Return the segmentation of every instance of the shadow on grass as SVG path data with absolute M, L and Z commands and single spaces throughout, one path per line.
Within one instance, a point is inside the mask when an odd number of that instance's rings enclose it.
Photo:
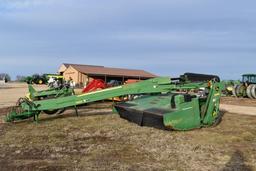
M 239 170 L 244 171 L 252 171 L 252 168 L 251 168 L 245 164 L 245 160 L 243 155 L 241 151 L 240 150 L 236 150 L 232 156 L 230 160 L 225 166 L 222 170 L 223 171 L 241 171 Z
M 78 111 L 78 115 L 77 117 L 75 111 L 68 111 L 68 113 L 60 114 L 61 115 L 55 114 L 57 115 L 50 116 L 43 118 L 40 119 L 39 122 L 48 121 L 49 121 L 62 118 L 66 118 L 81 117 L 97 116 L 104 115 L 109 115 L 113 114 L 113 112 L 107 111 L 94 111 L 96 112 L 88 111 L 89 112 L 83 111 Z

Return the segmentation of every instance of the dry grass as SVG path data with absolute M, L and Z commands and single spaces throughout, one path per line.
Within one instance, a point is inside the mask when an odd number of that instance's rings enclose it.
M 73 110 L 66 111 L 63 115 L 57 116 L 52 116 L 42 115 L 39 125 L 28 120 L 13 124 L 0 124 L 0 162 L 1 170 L 107 170 L 200 170 L 256 170 L 256 117 L 226 113 L 221 124 L 216 127 L 199 129 L 185 132 L 167 131 L 146 127 L 141 127 L 122 119 L 103 104 L 96 104 L 96 106 L 89 106 L 79 110 L 80 117 L 76 117 Z M 9 105 L 15 103 L 18 97 L 23 96 L 27 88 L 24 85 L 19 88 L 4 89 L 0 90 L 2 102 L 0 100 L 0 107 L 4 107 L 3 103 Z M 238 103 L 242 105 L 243 100 L 237 102 L 233 99 L 224 99 L 223 103 Z M 5 114 L 6 110 L 0 110 L 0 114 Z M 19 95 L 14 93 L 19 91 Z M 4 117 L 0 115 L 0 119 Z
M 49 117 L 43 116 L 39 125 L 28 121 L 12 124 L 1 125 L 0 140 L 0 163 L 2 169 L 11 170 L 108 170 L 214 170 L 245 170 L 256 169 L 256 129 L 255 125 L 256 121 L 255 117 L 225 114 L 223 121 L 220 125 L 214 128 L 207 128 L 184 132 L 172 132 L 145 127 L 141 127 L 122 119 L 117 115 L 112 113 L 110 109 L 100 109 L 92 111 L 91 109 L 80 109 L 80 117 L 74 117 L 74 111 L 70 110 L 63 115 L 58 117 Z

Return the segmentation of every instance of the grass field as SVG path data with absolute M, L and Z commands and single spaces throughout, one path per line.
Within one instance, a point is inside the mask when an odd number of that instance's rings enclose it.
M 35 124 L 30 120 L 28 120 L 13 124 L 0 123 L 0 160 L 1 170 L 146 170 L 252 170 L 256 170 L 256 116 L 251 116 L 234 114 L 226 112 L 221 123 L 217 127 L 205 128 L 182 132 L 160 130 L 153 128 L 145 127 L 141 127 L 120 118 L 117 114 L 113 114 L 110 107 L 111 103 L 96 103 L 79 109 L 79 117 L 75 117 L 74 110 L 68 110 L 64 114 L 55 116 L 42 115 L 39 124 Z M 232 99 L 225 99 L 221 102 L 231 104 Z M 5 114 L 7 110 L 1 109 L 0 114 Z M 0 115 L 2 119 L 4 116 Z

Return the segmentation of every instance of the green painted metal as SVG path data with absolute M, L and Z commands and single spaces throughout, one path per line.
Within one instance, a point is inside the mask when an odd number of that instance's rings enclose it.
M 52 110 L 61 109 L 69 107 L 75 107 L 78 105 L 89 103 L 119 96 L 128 95 L 153 93 L 168 92 L 177 85 L 170 85 L 170 77 L 160 77 L 136 83 L 106 89 L 98 91 L 88 93 L 80 95 L 73 95 L 69 96 L 43 100 L 37 101 L 31 101 L 25 97 L 19 106 L 23 110 L 20 112 L 11 112 L 7 114 L 6 121 L 11 121 L 16 120 L 16 116 L 25 114 L 27 116 L 34 117 L 35 115 L 39 115 L 41 111 L 48 110 Z
M 46 90 L 36 91 L 32 85 L 30 83 L 28 86 L 29 92 L 28 96 L 24 98 L 20 98 L 18 102 L 18 106 L 15 107 L 11 109 L 11 110 L 7 115 L 5 119 L 6 122 L 10 122 L 16 120 L 21 120 L 26 119 L 32 117 L 34 117 L 34 119 L 38 118 L 38 116 L 41 112 L 40 110 L 36 111 L 32 110 L 35 105 L 33 102 L 34 101 L 42 100 L 47 99 L 57 98 L 69 96 L 74 95 L 74 91 L 72 88 L 66 87 L 65 86 L 62 88 L 51 88 Z M 48 111 L 50 110 L 45 110 Z
M 76 95 L 53 99 L 38 101 L 32 102 L 34 103 L 34 107 L 32 107 L 32 110 L 51 110 L 74 106 L 102 100 L 120 96 L 129 95 L 143 94 L 154 93 L 170 92 L 172 90 L 183 89 L 187 89 L 198 88 L 200 84 L 195 84 L 193 83 L 181 85 L 171 84 L 170 78 L 168 77 L 161 77 L 152 79 L 132 84 L 129 84 L 121 86 L 106 89 L 88 93 L 80 95 Z M 25 107 L 24 105 L 23 109 L 30 109 Z
M 221 83 L 222 83 L 224 87 L 222 92 L 222 96 L 232 96 L 234 94 L 235 88 L 235 87 L 233 86 L 238 85 L 242 83 L 238 80 L 222 80 Z
M 102 90 L 79 95 L 75 95 L 37 101 L 31 101 L 28 99 L 22 99 L 19 106 L 20 110 L 15 109 L 7 115 L 6 120 L 7 122 L 34 117 L 34 120 L 38 121 L 38 117 L 42 110 L 56 110 L 71 107 L 76 107 L 80 105 L 101 100 L 119 96 L 130 95 L 139 95 L 143 94 L 143 96 L 125 104 L 133 105 L 129 108 L 132 109 L 142 111 L 150 111 L 150 109 L 155 108 L 165 112 L 161 121 L 165 127 L 177 130 L 188 130 L 205 126 L 209 126 L 215 123 L 217 118 L 220 116 L 219 111 L 219 104 L 221 92 L 221 83 L 211 82 L 210 86 L 206 83 L 180 83 L 182 84 L 172 83 L 170 77 L 160 77 L 132 84 L 125 85 Z M 207 96 L 203 96 L 189 95 L 191 100 L 186 99 L 184 93 L 177 93 L 177 89 L 180 92 L 199 89 L 201 88 L 207 89 Z
M 143 126 L 153 126 L 159 128 L 171 129 L 176 130 L 189 130 L 206 126 L 210 126 L 217 123 L 221 115 L 219 111 L 219 106 L 221 94 L 222 87 L 221 83 L 211 82 L 213 83 L 209 86 L 206 84 L 199 84 L 195 85 L 194 89 L 201 88 L 205 88 L 204 92 L 208 92 L 207 95 L 191 94 L 187 94 L 175 92 L 170 93 L 166 94 L 161 94 L 148 96 L 144 96 L 133 101 L 128 102 L 123 104 L 117 104 L 115 107 L 119 113 L 121 117 L 138 124 Z M 151 125 L 154 124 L 160 124 L 158 125 Z
M 199 102 L 198 98 L 193 98 L 191 102 L 185 102 L 184 100 L 184 96 L 180 95 L 179 95 L 175 97 L 175 102 L 176 106 L 175 111 L 168 113 L 167 113 L 163 116 L 163 120 L 165 127 L 169 128 L 167 129 L 182 130 L 188 130 L 192 129 L 199 128 L 201 127 L 200 120 L 201 120 L 200 115 Z M 179 99 L 181 100 L 176 100 Z
M 74 92 L 72 88 L 66 87 L 65 86 L 61 88 L 50 88 L 46 90 L 36 91 L 32 85 L 30 84 L 28 85 L 29 93 L 29 98 L 33 100 L 41 100 L 47 98 L 55 98 L 60 97 L 69 96 L 73 94 L 74 94 Z

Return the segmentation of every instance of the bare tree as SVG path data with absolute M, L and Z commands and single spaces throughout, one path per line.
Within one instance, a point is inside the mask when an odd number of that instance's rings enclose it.
M 16 77 L 16 81 L 20 81 L 18 82 L 25 81 L 26 80 L 26 76 L 18 75 Z
M 11 81 L 11 78 L 9 74 L 5 73 L 0 73 L 0 80 L 5 80 L 5 82 L 7 82 Z

